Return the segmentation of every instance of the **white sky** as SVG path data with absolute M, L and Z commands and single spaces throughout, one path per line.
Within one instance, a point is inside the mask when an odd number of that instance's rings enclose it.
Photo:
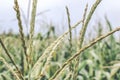
M 49 11 L 37 17 L 37 22 L 41 24 L 43 22 L 50 24 L 52 23 L 56 26 L 59 26 L 60 29 L 58 30 L 62 30 L 61 26 L 65 25 L 67 24 L 66 20 L 67 22 L 65 7 L 67 5 L 70 11 L 71 19 L 73 25 L 74 23 L 82 18 L 82 16 L 86 3 L 88 3 L 90 9 L 91 5 L 96 1 L 94 0 L 38 0 L 38 4 L 37 13 L 43 12 L 44 11 L 49 10 Z M 106 14 L 111 22 L 112 22 L 112 25 L 115 26 L 115 27 L 120 25 L 120 0 L 102 0 L 101 4 L 100 4 L 95 12 L 95 13 L 91 22 L 92 23 L 94 23 L 97 18 L 97 20 L 101 19 L 100 20 L 104 19 L 104 15 Z M 13 1 L 15 0 L 0 0 L 0 32 L 6 30 L 11 29 L 9 28 L 14 28 L 14 32 L 17 32 L 18 30 L 17 21 L 14 21 L 15 17 L 16 19 L 15 12 L 13 9 L 14 3 Z M 18 0 L 19 2 L 20 8 L 25 12 L 23 13 L 27 14 L 27 9 L 28 1 L 30 0 Z M 39 28 L 35 29 L 38 30 L 38 29 Z M 37 26 L 38 28 L 38 25 Z

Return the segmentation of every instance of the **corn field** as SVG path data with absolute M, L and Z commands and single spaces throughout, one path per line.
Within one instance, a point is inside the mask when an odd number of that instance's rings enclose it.
M 37 8 L 37 0 L 33 0 L 32 5 L 32 9 L 31 13 L 30 24 L 29 23 L 30 29 L 28 35 L 26 36 L 23 31 L 23 22 L 21 18 L 21 14 L 18 1 L 14 0 L 14 9 L 18 23 L 19 29 L 19 34 L 13 34 L 12 32 L 0 34 L 0 80 L 120 80 L 120 39 L 119 41 L 117 37 L 115 37 L 114 33 L 118 33 L 115 35 L 119 35 L 120 26 L 114 29 L 109 20 L 106 16 L 105 21 L 106 25 L 105 26 L 106 30 L 104 30 L 104 27 L 100 20 L 96 25 L 96 29 L 88 34 L 87 31 L 88 26 L 89 28 L 89 23 L 95 11 L 101 2 L 103 0 L 95 0 L 95 1 L 91 8 L 89 12 L 87 11 L 88 7 L 87 3 L 86 6 L 84 10 L 83 18 L 81 19 L 73 25 L 71 25 L 71 21 L 69 9 L 66 5 L 66 11 L 68 23 L 68 30 L 59 36 L 55 35 L 54 27 L 50 27 L 49 31 L 43 36 L 40 33 L 36 35 L 34 34 L 36 14 Z M 79 31 L 79 36 L 75 37 L 74 38 L 73 32 L 77 26 L 81 25 L 81 29 Z M 96 37 L 92 36 L 92 32 L 94 32 L 96 36 Z M 85 36 L 87 35 L 88 37 Z

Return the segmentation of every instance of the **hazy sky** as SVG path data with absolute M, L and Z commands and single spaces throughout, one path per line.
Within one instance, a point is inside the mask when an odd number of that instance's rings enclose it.
M 37 33 L 40 29 L 40 28 L 44 29 L 46 25 L 45 24 L 49 25 L 52 24 L 56 26 L 56 29 L 61 30 L 63 29 L 63 26 L 66 26 L 67 22 L 65 6 L 68 6 L 69 10 L 70 10 L 71 24 L 73 24 L 78 21 L 81 20 L 86 3 L 88 3 L 90 10 L 91 5 L 96 1 L 94 0 L 38 0 L 38 3 L 37 14 L 42 12 L 46 11 L 46 12 L 42 14 L 37 16 L 36 21 L 36 31 Z M 102 0 L 101 4 L 100 4 L 95 12 L 94 16 L 93 16 L 90 24 L 93 26 L 97 19 L 98 20 L 102 20 L 100 21 L 104 22 L 104 16 L 107 15 L 109 20 L 110 20 L 113 26 L 115 26 L 115 27 L 120 25 L 120 7 L 120 1 L 118 0 Z M 18 32 L 17 19 L 16 21 L 15 11 L 13 9 L 14 4 L 14 0 L 0 0 L 0 32 L 5 31 L 6 31 L 11 28 L 15 31 L 13 32 Z M 18 0 L 19 2 L 20 7 L 23 11 L 26 17 L 27 17 L 28 1 L 30 0 Z M 24 31 L 26 31 L 26 29 L 24 26 Z M 23 21 L 23 24 L 25 27 L 24 23 Z M 65 29 L 67 28 L 65 27 L 64 27 Z

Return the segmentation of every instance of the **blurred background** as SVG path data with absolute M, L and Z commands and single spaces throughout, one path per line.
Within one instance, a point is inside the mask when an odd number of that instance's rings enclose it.
M 92 5 L 95 1 L 96 0 L 38 0 L 38 2 L 36 18 L 35 33 L 36 33 L 40 32 L 44 34 L 47 30 L 49 26 L 54 26 L 55 28 L 56 34 L 58 34 L 58 35 L 64 32 L 68 28 L 67 25 L 67 18 L 65 6 L 68 6 L 70 13 L 71 21 L 71 25 L 75 24 L 77 21 L 81 20 L 83 15 L 86 4 L 88 3 L 88 13 Z M 107 16 L 107 17 L 111 23 L 111 24 L 113 27 L 114 28 L 118 26 L 119 26 L 120 22 L 120 15 L 119 17 L 120 11 L 120 1 L 118 0 L 117 1 L 113 0 L 102 0 L 102 1 L 96 10 L 89 24 L 89 28 L 94 28 L 96 27 L 92 27 L 99 21 L 101 21 L 104 25 L 105 21 L 105 16 Z M 17 33 L 19 32 L 17 23 L 16 14 L 13 8 L 14 4 L 14 0 L 0 0 L 0 33 L 4 33 L 3 32 L 7 33 L 10 31 L 14 32 L 12 33 Z M 29 29 L 29 24 L 30 16 L 32 16 L 28 13 L 32 12 L 28 10 L 32 8 L 27 6 L 29 6 L 29 4 L 30 0 L 18 0 L 20 7 L 22 22 L 24 27 L 24 31 L 26 35 L 27 34 Z M 79 26 L 77 30 L 79 30 L 80 27 Z

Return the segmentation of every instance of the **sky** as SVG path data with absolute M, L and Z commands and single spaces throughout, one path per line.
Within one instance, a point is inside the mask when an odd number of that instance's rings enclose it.
M 48 27 L 46 26 L 50 25 L 57 26 L 55 27 L 57 31 L 62 33 L 64 31 L 68 28 L 67 25 L 67 20 L 66 11 L 65 7 L 67 6 L 69 8 L 71 21 L 71 25 L 75 24 L 78 21 L 82 19 L 82 14 L 83 16 L 84 9 L 87 3 L 88 3 L 88 13 L 90 9 L 92 4 L 96 1 L 94 0 L 38 0 L 36 23 L 35 31 L 37 32 L 42 31 L 40 32 L 44 32 L 45 29 L 48 29 Z M 120 9 L 120 1 L 118 0 L 117 1 L 113 0 L 102 0 L 102 1 L 98 7 L 97 8 L 94 14 L 90 23 L 91 26 L 95 24 L 97 20 L 101 20 L 104 24 L 104 17 L 106 14 L 108 18 L 113 26 L 114 27 L 116 27 L 120 25 Z M 18 28 L 17 24 L 16 15 L 15 17 L 16 14 L 13 8 L 14 4 L 14 0 L 0 0 L 0 33 L 4 32 L 2 31 L 9 32 L 7 31 L 11 29 L 14 30 L 12 31 L 16 33 L 18 32 Z M 20 7 L 21 11 L 22 11 L 21 15 L 25 15 L 26 19 L 27 18 L 28 0 L 18 0 Z M 23 21 L 24 31 L 25 33 L 27 30 L 27 28 L 25 26 L 25 22 L 23 17 L 22 16 Z

